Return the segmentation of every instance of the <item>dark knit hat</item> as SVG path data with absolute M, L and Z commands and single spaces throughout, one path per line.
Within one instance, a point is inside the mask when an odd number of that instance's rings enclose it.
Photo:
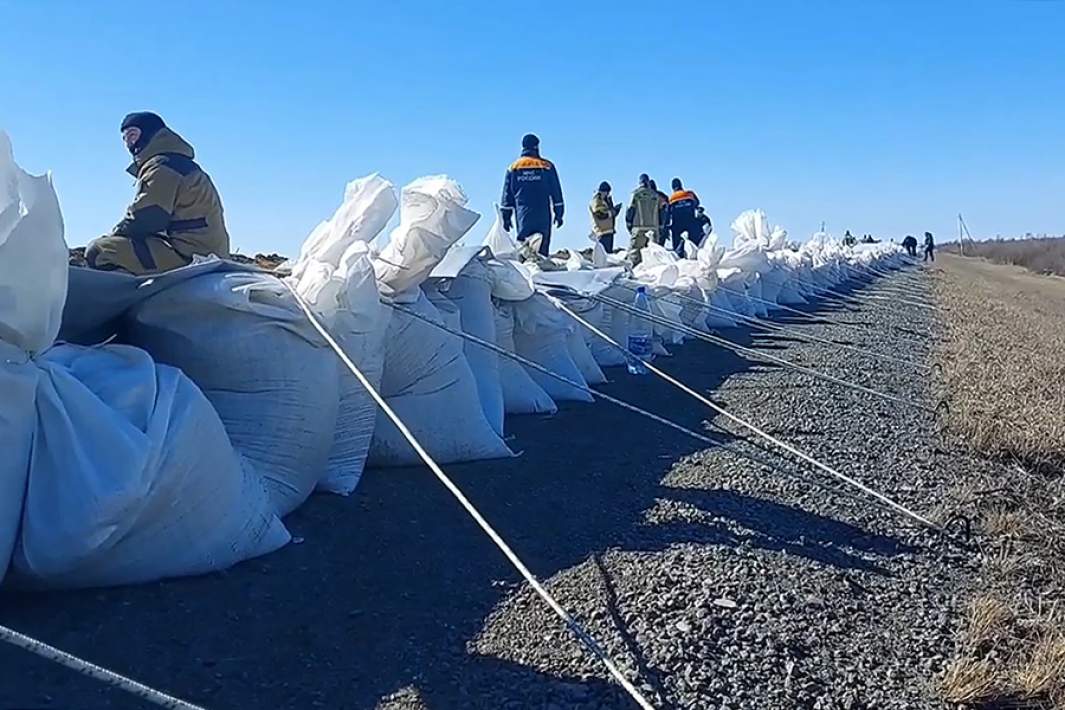
M 137 142 L 129 149 L 135 156 L 165 125 L 163 119 L 158 115 L 152 112 L 135 112 L 127 115 L 123 120 L 120 127 L 120 132 L 132 127 L 140 129 L 141 135 Z
M 676 191 L 683 189 L 682 183 L 680 179 L 676 177 L 672 179 L 671 185 L 673 190 Z
M 536 135 L 532 134 L 526 134 L 522 139 L 522 149 L 533 149 L 538 148 L 540 143 L 540 139 Z
M 599 184 L 598 191 L 601 192 L 611 192 L 611 187 L 609 183 L 604 181 Z

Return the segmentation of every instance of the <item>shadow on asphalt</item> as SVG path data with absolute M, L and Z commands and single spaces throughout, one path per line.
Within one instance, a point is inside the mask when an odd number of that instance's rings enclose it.
M 520 579 L 503 557 L 427 470 L 419 469 L 369 470 L 353 497 L 317 496 L 285 521 L 300 543 L 220 574 L 126 588 L 0 597 L 0 621 L 157 687 L 212 708 L 373 708 L 381 697 L 414 686 L 429 708 L 508 707 L 508 698 L 515 707 L 564 707 L 583 694 L 599 699 L 617 697 L 619 707 L 626 707 L 616 688 L 599 681 L 558 678 L 513 663 L 471 654 L 466 645 L 482 631 L 485 619 Z M 519 458 L 445 467 L 456 482 L 538 577 L 547 578 L 609 548 L 663 548 L 677 542 L 753 546 L 801 555 L 830 566 L 885 573 L 846 549 L 885 556 L 899 552 L 898 542 L 804 510 L 727 491 L 663 489 L 662 481 L 679 458 L 705 448 L 702 443 L 610 404 L 565 404 L 555 417 L 510 417 L 506 422 L 513 449 L 525 451 Z M 140 701 L 7 646 L 0 649 L 0 707 L 136 708 Z M 709 411 L 661 381 L 612 369 L 604 390 L 701 432 Z M 700 391 L 714 390 L 725 378 L 749 369 L 747 360 L 720 348 L 692 340 L 660 363 Z M 719 526 L 646 526 L 640 520 L 663 491 L 709 514 L 730 519 L 747 531 L 739 535 Z M 745 345 L 753 342 L 748 330 L 732 329 L 726 337 Z

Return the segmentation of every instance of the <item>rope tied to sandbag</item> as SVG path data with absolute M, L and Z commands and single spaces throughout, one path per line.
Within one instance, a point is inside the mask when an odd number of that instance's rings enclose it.
M 320 321 L 306 302 L 287 281 L 282 281 L 289 290 L 311 324 L 333 350 L 344 365 L 348 368 L 386 416 L 392 422 L 430 470 L 495 544 L 517 571 L 587 649 L 602 662 L 610 674 L 643 710 L 655 710 L 652 706 L 607 655 L 603 649 L 559 603 L 546 589 L 536 577 L 428 453 L 365 375 L 348 356 Z

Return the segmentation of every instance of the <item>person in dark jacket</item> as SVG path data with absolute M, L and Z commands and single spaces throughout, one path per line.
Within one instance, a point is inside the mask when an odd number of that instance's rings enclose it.
M 671 184 L 673 192 L 669 199 L 669 207 L 672 242 L 672 249 L 681 257 L 685 257 L 684 242 L 685 233 L 689 240 L 697 244 L 701 241 L 702 234 L 700 225 L 696 217 L 696 211 L 700 204 L 698 196 L 692 191 L 684 189 L 682 182 L 679 178 L 674 178 Z
M 508 169 L 505 176 L 501 205 L 501 213 L 504 230 L 509 232 L 516 217 L 517 240 L 523 242 L 534 234 L 542 234 L 539 252 L 545 256 L 549 256 L 553 214 L 554 226 L 559 228 L 563 225 L 564 205 L 558 173 L 553 163 L 541 157 L 539 150 L 540 139 L 531 133 L 523 137 L 521 155 Z
M 934 240 L 932 233 L 926 231 L 924 235 L 924 254 L 923 261 L 935 261 L 934 251 L 935 247 Z
M 194 160 L 194 149 L 152 112 L 140 112 L 127 115 L 121 124 L 123 139 L 134 160 L 127 170 L 137 178 L 137 193 L 124 218 L 106 235 L 91 242 L 86 249 L 86 260 L 91 268 L 106 270 L 121 270 L 137 275 L 167 271 L 190 264 L 194 255 L 228 257 L 230 245 L 219 194 L 210 178 Z
M 664 245 L 670 230 L 669 196 L 657 188 L 657 183 L 653 180 L 649 180 L 649 187 L 657 194 L 659 207 L 659 229 L 654 241 L 660 245 Z
M 857 240 L 851 233 L 848 229 L 846 231 L 842 241 L 843 245 L 846 246 L 851 247 L 857 244 Z
M 907 235 L 903 240 L 901 244 L 909 256 L 916 257 L 917 255 L 917 249 L 918 243 L 915 237 L 911 235 Z

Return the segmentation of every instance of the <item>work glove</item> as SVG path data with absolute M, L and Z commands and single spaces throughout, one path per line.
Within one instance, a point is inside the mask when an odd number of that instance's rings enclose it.
M 510 210 L 503 210 L 501 213 L 502 225 L 505 232 L 510 232 L 512 228 L 512 214 Z
M 561 214 L 556 214 L 554 224 L 556 228 L 561 228 L 563 225 L 563 219 Z

